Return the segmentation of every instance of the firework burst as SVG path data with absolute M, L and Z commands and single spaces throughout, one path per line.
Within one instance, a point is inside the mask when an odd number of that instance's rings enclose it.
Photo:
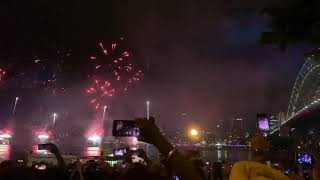
M 112 97 L 115 93 L 115 89 L 111 86 L 110 82 L 106 81 L 104 81 L 94 80 L 94 82 L 86 91 L 90 98 L 90 104 L 95 108 L 93 109 L 98 110 L 105 105 L 108 97 Z
M 108 45 L 106 45 L 101 42 L 98 45 L 98 50 L 97 55 L 90 56 L 90 61 L 92 62 L 94 69 L 94 74 L 108 79 L 114 86 L 117 92 L 126 91 L 131 87 L 132 87 L 134 83 L 142 79 L 143 74 L 142 70 L 139 69 L 137 64 L 134 64 L 131 58 L 131 53 L 119 43 L 114 42 Z M 122 41 L 123 39 L 119 40 Z

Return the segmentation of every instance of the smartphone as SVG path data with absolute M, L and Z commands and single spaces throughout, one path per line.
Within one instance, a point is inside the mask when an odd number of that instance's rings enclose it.
M 290 172 L 290 171 L 291 170 L 287 169 L 283 171 L 284 174 L 288 176 L 289 176 Z
M 112 132 L 113 136 L 126 137 L 132 136 L 136 137 L 140 136 L 140 131 L 136 123 L 136 121 L 128 120 L 114 120 L 113 125 L 113 130 Z
M 35 167 L 36 169 L 41 170 L 46 170 L 46 164 L 40 163 L 42 164 L 36 164 Z
M 314 163 L 314 159 L 312 155 L 313 154 L 307 153 L 297 153 L 296 156 L 296 162 L 299 164 L 310 165 Z
M 50 150 L 50 144 L 38 144 L 38 150 Z
M 131 159 L 132 157 L 132 163 L 139 163 L 145 165 L 147 165 L 144 159 L 140 157 L 137 155 L 132 155 Z
M 258 126 L 260 130 L 265 131 L 269 131 L 270 127 L 269 126 L 269 120 L 267 114 L 263 114 L 265 113 L 261 114 L 257 114 Z
M 120 148 L 116 149 L 113 149 L 113 155 L 119 157 L 121 157 L 125 155 L 127 151 L 127 148 Z
M 175 172 L 172 173 L 173 179 L 174 180 L 179 180 L 179 178 L 176 174 Z

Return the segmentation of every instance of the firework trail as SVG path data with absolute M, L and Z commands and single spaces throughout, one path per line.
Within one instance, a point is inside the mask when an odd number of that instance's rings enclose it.
M 6 73 L 6 70 L 0 68 L 0 81 L 3 81 L 5 77 Z

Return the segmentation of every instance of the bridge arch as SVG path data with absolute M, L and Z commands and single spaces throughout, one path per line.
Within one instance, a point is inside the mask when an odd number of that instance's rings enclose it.
M 294 84 L 291 95 L 288 108 L 286 117 L 287 121 L 297 115 L 301 112 L 320 102 L 320 48 L 305 56 L 306 57 L 306 61 L 302 67 Z

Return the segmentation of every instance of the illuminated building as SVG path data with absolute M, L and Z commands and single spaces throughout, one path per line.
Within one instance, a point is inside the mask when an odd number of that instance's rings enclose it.
M 278 116 L 274 115 L 269 115 L 269 124 L 270 132 L 272 132 L 278 130 L 279 130 L 280 126 L 280 121 Z
M 240 137 L 244 134 L 243 119 L 244 118 L 237 117 L 235 118 L 234 118 L 232 122 L 232 126 L 231 131 L 233 136 L 237 136 Z

